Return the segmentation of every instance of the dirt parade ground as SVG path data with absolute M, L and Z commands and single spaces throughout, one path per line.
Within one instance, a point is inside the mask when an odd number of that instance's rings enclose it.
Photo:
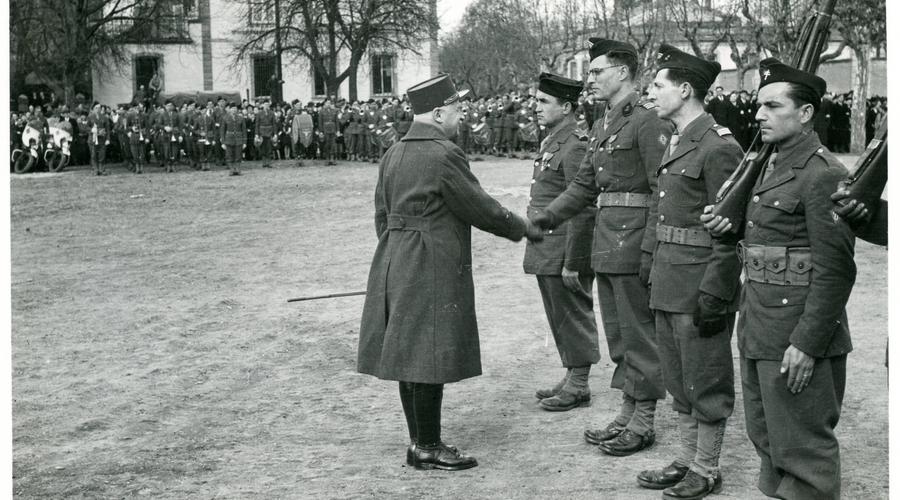
M 583 429 L 607 425 L 617 411 L 621 393 L 608 388 L 612 369 L 603 339 L 602 360 L 590 374 L 593 406 L 556 414 L 539 410 L 533 391 L 556 382 L 564 374 L 547 325 L 536 280 L 522 273 L 524 246 L 473 230 L 473 266 L 484 375 L 445 388 L 443 439 L 479 459 L 479 467 L 461 472 L 418 471 L 404 465 L 407 435 L 396 384 L 355 373 L 362 296 L 289 304 L 286 298 L 364 289 L 376 239 L 373 221 L 374 164 L 350 163 L 296 167 L 294 162 L 276 162 L 274 170 L 246 163 L 243 177 L 229 177 L 226 171 L 196 172 L 184 167 L 172 175 L 153 167 L 140 177 L 114 165 L 111 177 L 94 177 L 86 167 L 57 174 L 15 175 L 11 177 L 13 486 L 16 498 L 514 498 L 595 498 L 658 499 L 661 493 L 637 487 L 636 473 L 671 463 L 679 443 L 669 398 L 657 411 L 657 444 L 626 459 L 606 456 L 582 440 Z M 887 251 L 857 240 L 857 280 L 848 307 L 854 349 L 848 360 L 847 392 L 837 433 L 841 446 L 843 498 L 888 498 L 888 388 L 884 362 L 887 333 Z M 721 463 L 724 499 L 763 498 L 755 486 L 759 460 L 746 435 L 739 382 L 738 400 L 726 434 Z M 532 167 L 530 161 L 488 158 L 471 166 L 487 191 L 519 214 L 525 213 Z

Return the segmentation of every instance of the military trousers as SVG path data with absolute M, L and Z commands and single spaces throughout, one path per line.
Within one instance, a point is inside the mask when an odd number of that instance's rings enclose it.
M 601 317 L 611 359 L 616 366 L 612 378 L 610 387 L 621 390 L 636 400 L 656 400 L 665 398 L 665 391 L 657 349 L 654 318 L 649 306 L 649 289 L 642 284 L 637 274 L 619 274 L 597 273 L 596 278 Z
M 102 171 L 106 156 L 106 147 L 104 139 L 100 137 L 99 143 L 95 145 L 93 141 L 89 141 L 90 158 L 90 162 L 95 171 Z
M 133 166 L 143 165 L 145 161 L 144 141 L 141 141 L 128 144 L 130 156 L 129 154 L 130 161 Z
M 270 165 L 272 160 L 272 136 L 262 136 L 262 140 L 259 148 L 259 152 L 260 158 L 263 162 L 264 165 Z
M 228 144 L 230 145 L 226 145 L 225 154 L 227 164 L 230 168 L 237 169 L 240 165 L 242 157 L 242 151 L 243 149 L 241 145 L 232 145 Z
M 673 398 L 673 408 L 676 412 L 690 415 L 698 421 L 713 423 L 727 418 L 732 414 L 735 400 L 733 362 L 731 344 L 735 315 L 730 313 L 726 329 L 710 337 L 700 337 L 698 327 L 694 326 L 692 314 L 670 312 L 657 310 L 655 314 L 658 349 L 665 386 Z
M 750 359 L 740 356 L 744 406 L 747 432 L 761 460 L 758 487 L 767 496 L 799 500 L 839 499 L 841 482 L 839 446 L 834 431 L 839 419 L 846 378 L 846 355 L 829 358 L 816 358 L 813 373 L 808 386 L 798 394 L 791 393 L 787 386 L 788 373 L 780 374 L 781 360 L 764 360 Z
M 597 363 L 600 359 L 598 332 L 593 307 L 593 298 L 591 294 L 594 278 L 592 274 L 581 274 L 579 278 L 583 291 L 576 293 L 565 287 L 561 276 L 551 275 L 536 275 L 549 325 L 563 366 L 567 368 L 580 367 Z
M 337 153 L 336 142 L 336 135 L 325 133 L 324 138 L 322 156 L 327 159 L 331 159 L 335 158 Z

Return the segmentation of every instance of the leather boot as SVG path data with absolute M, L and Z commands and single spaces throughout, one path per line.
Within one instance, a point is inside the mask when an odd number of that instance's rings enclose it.
M 719 493 L 722 488 L 722 480 L 721 475 L 717 473 L 714 477 L 706 478 L 691 470 L 689 470 L 683 479 L 675 485 L 663 491 L 662 498 L 666 500 L 698 500 L 703 498 L 710 494 Z
M 571 373 L 571 368 L 566 373 L 562 380 L 553 387 L 549 389 L 539 389 L 535 394 L 536 398 L 540 400 L 543 399 L 550 398 L 558 394 L 563 387 L 568 381 L 569 377 Z
M 642 487 L 655 490 L 664 489 L 678 484 L 685 476 L 688 473 L 689 467 L 675 462 L 661 469 L 651 470 L 645 470 L 639 473 L 637 477 L 638 484 Z
M 439 442 L 437 446 L 431 447 L 415 446 L 412 452 L 412 465 L 417 469 L 421 470 L 436 469 L 454 471 L 468 469 L 478 465 L 475 458 L 460 454 L 458 450 Z
M 602 443 L 613 439 L 620 435 L 625 430 L 625 426 L 620 426 L 617 422 L 613 421 L 604 428 L 592 430 L 588 429 L 584 431 L 584 438 L 588 443 L 598 445 Z

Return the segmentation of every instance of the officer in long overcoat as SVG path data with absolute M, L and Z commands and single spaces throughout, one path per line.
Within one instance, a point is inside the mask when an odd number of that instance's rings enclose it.
M 594 232 L 592 250 L 592 267 L 596 274 L 597 290 L 603 324 L 611 359 L 616 365 L 610 385 L 623 391 L 623 400 L 619 415 L 603 429 L 585 431 L 585 440 L 598 445 L 603 452 L 615 456 L 626 456 L 652 445 L 655 440 L 654 421 L 656 402 L 666 396 L 657 351 L 653 316 L 650 310 L 648 282 L 653 250 L 656 242 L 656 217 L 650 209 L 650 200 L 656 189 L 656 171 L 671 134 L 671 126 L 657 116 L 652 103 L 638 104 L 639 96 L 634 89 L 634 80 L 637 73 L 637 52 L 630 44 L 592 37 L 589 88 L 596 97 L 609 100 L 610 106 L 603 119 L 595 122 L 587 153 L 575 179 L 561 195 L 532 219 L 544 228 L 554 228 L 596 200 L 599 207 Z
M 537 391 L 540 407 L 550 411 L 565 411 L 590 402 L 588 379 L 591 366 L 600 360 L 599 342 L 591 292 L 594 279 L 591 267 L 591 241 L 596 208 L 590 206 L 561 226 L 545 232 L 542 242 L 527 243 L 523 266 L 526 273 L 536 275 L 550 329 L 566 373 L 562 380 L 554 387 Z M 550 129 L 550 134 L 543 142 L 534 166 L 528 210 L 530 215 L 546 207 L 574 180 L 587 148 L 588 135 L 578 128 L 575 115 L 578 97 L 583 87 L 582 82 L 543 72 L 539 77 L 538 95 L 538 121 Z
M 542 238 L 539 228 L 501 206 L 481 188 L 461 150 L 452 141 L 459 121 L 459 94 L 447 75 L 442 74 L 407 90 L 415 117 L 411 129 L 402 140 L 390 148 L 381 161 L 375 195 L 375 228 L 379 241 L 372 261 L 361 323 L 357 371 L 383 379 L 399 381 L 401 399 L 412 443 L 407 451 L 407 464 L 420 468 L 459 470 L 477 466 L 476 460 L 443 443 L 440 434 L 440 410 L 444 385 L 481 374 L 479 339 L 475 311 L 471 253 L 471 226 L 518 242 L 526 234 L 531 238 Z
M 738 299 L 740 267 L 734 244 L 712 238 L 699 220 L 705 206 L 715 201 L 717 192 L 741 161 L 742 150 L 729 129 L 717 124 L 712 116 L 704 111 L 703 98 L 720 71 L 720 65 L 683 52 L 667 44 L 661 44 L 657 60 L 658 73 L 649 88 L 649 98 L 660 117 L 672 121 L 676 128 L 658 171 L 658 196 L 653 199 L 653 212 L 658 214 L 657 241 L 650 278 L 651 286 L 650 305 L 655 314 L 657 340 L 665 385 L 672 397 L 681 437 L 681 448 L 671 463 L 660 469 L 640 472 L 637 483 L 646 488 L 665 489 L 664 498 L 700 498 L 721 489 L 722 480 L 718 464 L 727 418 L 731 416 L 735 398 L 731 339 Z
M 260 110 L 256 112 L 255 123 L 255 136 L 261 138 L 260 149 L 259 147 L 260 156 L 263 162 L 263 167 L 270 168 L 272 159 L 272 139 L 276 132 L 275 114 L 270 108 L 270 104 L 268 100 L 263 100 L 260 105 Z
M 246 147 L 246 131 L 243 117 L 237 111 L 237 103 L 230 102 L 227 106 L 227 114 L 221 120 L 219 128 L 219 139 L 221 146 L 225 153 L 227 163 L 230 168 L 230 175 L 241 175 L 240 169 L 240 165 L 242 157 L 242 152 Z
M 812 125 L 826 87 L 824 79 L 769 58 L 760 62 L 759 110 L 756 115 L 763 143 L 774 144 L 775 152 L 754 187 L 748 205 L 739 248 L 746 277 L 741 296 L 737 329 L 747 432 L 761 460 L 758 487 L 766 496 L 795 499 L 839 499 L 841 481 L 839 445 L 834 432 L 839 419 L 845 387 L 847 355 L 852 349 L 845 307 L 855 280 L 854 237 L 847 223 L 835 213 L 831 195 L 848 171 L 822 144 Z M 729 221 L 709 214 L 702 219 L 714 235 L 731 226 Z

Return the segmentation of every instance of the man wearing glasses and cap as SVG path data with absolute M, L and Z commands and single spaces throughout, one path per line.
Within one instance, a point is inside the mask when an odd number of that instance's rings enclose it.
M 470 170 L 464 153 L 452 141 L 458 129 L 460 98 L 468 92 L 459 93 L 445 73 L 409 88 L 407 93 L 415 117 L 409 132 L 386 152 L 381 162 L 375 194 L 375 227 L 379 239 L 370 272 L 360 331 L 357 371 L 383 379 L 399 381 L 400 396 L 411 440 L 407 453 L 407 464 L 418 469 L 462 470 L 477 466 L 477 461 L 441 440 L 441 410 L 444 384 L 481 375 L 479 339 L 475 311 L 471 253 L 471 226 L 514 241 L 543 238 L 541 230 L 503 207 L 483 190 Z
M 741 161 L 742 151 L 731 132 L 704 111 L 703 98 L 721 70 L 720 65 L 691 55 L 663 43 L 658 52 L 658 73 L 649 88 L 649 98 L 660 117 L 671 121 L 676 128 L 658 171 L 658 197 L 654 198 L 653 212 L 658 214 L 657 241 L 650 278 L 651 286 L 650 306 L 655 312 L 657 340 L 664 380 L 678 418 L 681 448 L 672 463 L 661 469 L 640 472 L 637 483 L 646 488 L 664 489 L 664 499 L 697 499 L 721 490 L 722 481 L 718 465 L 727 418 L 732 414 L 735 397 L 731 340 L 738 297 L 740 266 L 734 244 L 712 239 L 699 220 L 705 206 L 714 202 L 719 189 Z
M 591 268 L 591 240 L 596 208 L 590 206 L 556 229 L 546 230 L 542 242 L 527 242 L 524 260 L 524 272 L 536 275 L 550 328 L 566 373 L 562 380 L 553 388 L 540 390 L 536 393 L 541 408 L 550 411 L 565 411 L 590 403 L 588 380 L 591 366 L 600 360 L 599 342 L 591 292 L 594 278 Z M 544 208 L 566 189 L 574 179 L 587 149 L 588 136 L 578 128 L 575 114 L 579 96 L 583 88 L 582 82 L 543 72 L 539 78 L 537 97 L 537 121 L 548 128 L 550 134 L 542 141 L 539 156 L 535 161 L 528 210 L 529 217 Z
M 822 78 L 769 58 L 760 62 L 759 110 L 756 115 L 762 140 L 775 148 L 748 201 L 745 224 L 739 230 L 739 250 L 746 275 L 740 303 L 737 329 L 747 432 L 761 460 L 758 487 L 766 496 L 795 499 L 839 499 L 841 480 L 839 446 L 834 430 L 839 420 L 846 379 L 846 358 L 852 347 L 845 308 L 855 279 L 854 238 L 850 228 L 836 213 L 831 196 L 839 182 L 846 178 L 847 170 L 821 143 L 812 126 L 827 85 Z M 700 218 L 714 235 L 721 235 L 731 227 L 729 220 L 709 213 Z
M 554 229 L 596 200 L 598 207 L 592 249 L 592 267 L 595 272 L 602 319 L 611 359 L 616 365 L 610 386 L 624 391 L 620 414 L 604 428 L 585 431 L 585 441 L 598 445 L 602 452 L 615 456 L 627 456 L 646 448 L 655 442 L 654 418 L 657 400 L 665 398 L 665 393 L 657 351 L 653 316 L 650 310 L 648 284 L 652 255 L 656 240 L 656 215 L 650 212 L 651 199 L 656 191 L 656 170 L 671 136 L 671 126 L 657 116 L 651 103 L 641 105 L 634 83 L 638 68 L 636 51 L 630 44 L 592 37 L 588 90 L 594 98 L 608 101 L 609 107 L 602 120 L 595 122 L 587 152 L 575 180 L 544 210 L 532 216 L 533 221 L 545 229 Z

